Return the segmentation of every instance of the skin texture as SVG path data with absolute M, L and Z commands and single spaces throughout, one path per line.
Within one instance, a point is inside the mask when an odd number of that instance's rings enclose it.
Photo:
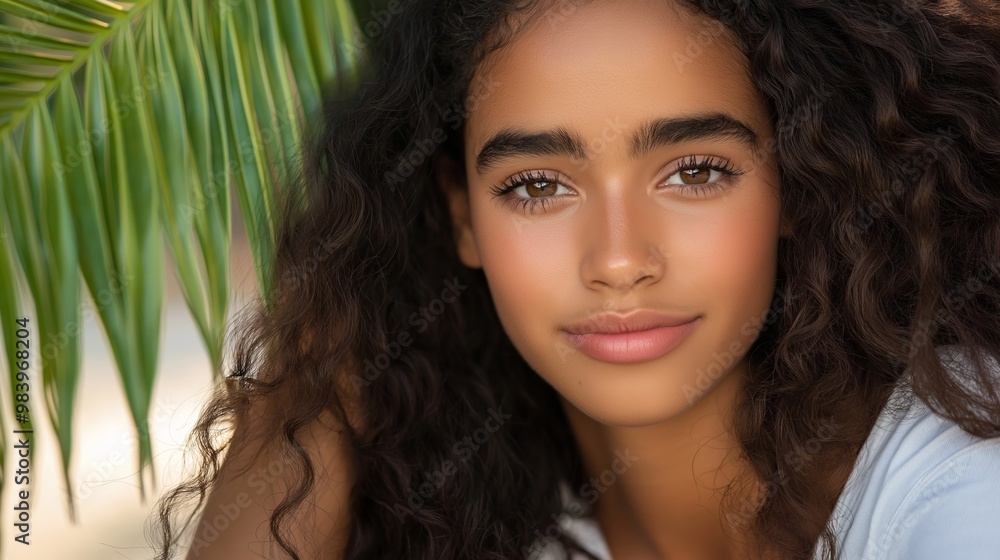
M 599 484 L 594 511 L 614 558 L 746 558 L 738 527 L 728 527 L 720 510 L 722 487 L 743 470 L 730 422 L 736 397 L 750 371 L 746 355 L 774 296 L 778 237 L 787 234 L 780 217 L 779 178 L 774 154 L 765 149 L 772 134 L 767 109 L 748 76 L 746 59 L 719 26 L 661 1 L 588 2 L 537 20 L 480 66 L 469 94 L 475 101 L 465 128 L 465 173 L 439 173 L 439 181 L 448 193 L 460 258 L 466 266 L 483 269 L 503 327 L 528 364 L 560 393 L 590 477 L 623 465 L 614 463 L 618 452 L 636 458 L 610 485 Z M 560 328 L 606 310 L 624 311 L 641 307 L 684 316 L 701 315 L 701 322 L 679 347 L 662 357 L 641 363 L 617 364 L 598 361 L 572 348 Z M 697 139 L 656 148 L 637 159 L 630 158 L 630 138 L 641 123 L 654 118 L 702 115 L 721 112 L 747 124 L 757 136 L 757 150 L 730 139 Z M 499 159 L 480 175 L 475 158 L 492 135 L 511 127 L 534 133 L 561 127 L 583 139 L 587 156 L 533 155 Z M 549 197 L 533 209 L 500 203 L 490 189 L 523 171 L 557 180 L 509 192 L 510 198 Z M 741 173 L 731 178 L 702 166 L 678 170 L 692 155 L 700 163 L 707 155 Z M 722 188 L 699 195 L 682 187 L 714 181 Z

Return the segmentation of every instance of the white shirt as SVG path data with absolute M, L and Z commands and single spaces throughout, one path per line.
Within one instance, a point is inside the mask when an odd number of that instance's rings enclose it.
M 893 393 L 864 444 L 829 522 L 838 543 L 839 557 L 844 560 L 1000 560 L 1000 438 L 981 439 L 967 433 L 954 423 L 938 415 L 912 394 L 907 384 L 900 384 Z M 592 517 L 573 517 L 566 514 L 562 525 L 601 560 L 612 560 L 599 526 Z M 965 371 L 962 353 L 952 346 L 944 346 L 937 349 L 945 366 L 959 372 Z M 535 560 L 563 560 L 559 542 L 548 542 Z M 814 560 L 820 560 L 826 548 L 821 540 L 814 552 Z M 571 499 L 567 488 L 563 487 L 564 500 Z M 574 554 L 573 560 L 582 559 L 582 555 Z M 994 369 L 1000 379 L 1000 366 Z

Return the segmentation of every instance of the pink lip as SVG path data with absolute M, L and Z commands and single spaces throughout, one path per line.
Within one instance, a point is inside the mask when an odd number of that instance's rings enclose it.
M 687 322 L 673 326 L 660 326 L 643 330 L 635 330 L 628 332 L 587 332 L 575 333 L 568 330 L 564 331 L 570 343 L 584 354 L 596 360 L 612 363 L 633 363 L 646 361 L 658 358 L 668 353 L 681 344 L 700 321 L 700 316 Z M 575 330 L 593 331 L 594 328 L 579 329 Z

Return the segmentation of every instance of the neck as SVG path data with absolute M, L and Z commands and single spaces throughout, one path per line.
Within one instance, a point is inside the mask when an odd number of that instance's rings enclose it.
M 748 557 L 737 527 L 746 522 L 745 516 L 754 510 L 739 507 L 734 525 L 732 515 L 726 516 L 722 508 L 722 492 L 730 481 L 750 469 L 742 458 L 732 427 L 735 404 L 750 370 L 745 358 L 687 410 L 661 423 L 639 427 L 608 426 L 594 420 L 563 399 L 569 423 L 579 445 L 583 465 L 590 481 L 587 489 L 593 502 L 594 514 L 614 558 L 646 559 L 665 558 L 701 558 L 715 560 Z

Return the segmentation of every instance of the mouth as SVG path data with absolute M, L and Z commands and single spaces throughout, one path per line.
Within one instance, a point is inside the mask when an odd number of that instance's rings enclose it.
M 701 317 L 697 316 L 684 322 L 672 321 L 674 324 L 638 328 L 634 325 L 625 324 L 597 326 L 593 324 L 585 327 L 578 326 L 572 329 L 562 329 L 570 344 L 582 353 L 598 361 L 620 364 L 644 362 L 661 357 L 671 352 L 681 344 L 701 321 Z

